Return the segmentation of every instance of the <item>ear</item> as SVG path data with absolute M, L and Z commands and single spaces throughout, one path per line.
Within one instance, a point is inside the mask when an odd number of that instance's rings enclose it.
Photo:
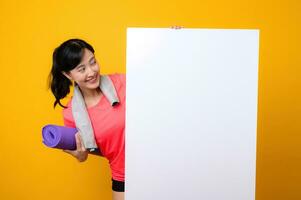
M 61 73 L 70 80 L 72 81 L 73 80 L 69 73 L 63 72 Z

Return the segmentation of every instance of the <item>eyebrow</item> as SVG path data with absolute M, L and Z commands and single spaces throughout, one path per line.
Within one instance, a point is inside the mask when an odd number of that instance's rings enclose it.
M 86 66 L 84 64 L 80 64 L 80 65 L 75 68 L 78 68 Z M 89 58 L 89 63 L 95 56 L 94 55 Z

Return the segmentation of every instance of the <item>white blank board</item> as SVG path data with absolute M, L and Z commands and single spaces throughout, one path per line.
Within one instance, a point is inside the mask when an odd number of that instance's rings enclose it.
M 126 186 L 125 200 L 181 200 L 185 199 L 202 200 L 255 200 L 255 194 L 257 107 L 258 65 L 259 30 L 199 29 L 143 28 L 127 28 L 126 64 L 127 70 L 126 145 Z

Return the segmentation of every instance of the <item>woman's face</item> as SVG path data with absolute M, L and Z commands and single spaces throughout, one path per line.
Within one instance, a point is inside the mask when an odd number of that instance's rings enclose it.
M 77 66 L 72 70 L 67 73 L 63 72 L 63 73 L 67 78 L 76 82 L 80 88 L 84 90 L 89 89 L 95 89 L 100 86 L 99 85 L 99 77 L 100 79 L 99 73 L 100 69 L 95 57 L 93 53 L 89 50 L 85 48 L 84 50 L 84 54 L 82 59 L 78 66 Z

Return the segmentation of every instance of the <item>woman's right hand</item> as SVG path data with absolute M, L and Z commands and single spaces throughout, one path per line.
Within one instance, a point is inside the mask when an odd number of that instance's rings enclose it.
M 75 135 L 76 143 L 76 145 L 77 149 L 75 150 L 62 150 L 65 152 L 72 155 L 73 156 L 80 162 L 82 162 L 86 160 L 88 156 L 88 151 L 84 146 L 84 144 L 78 131 Z

